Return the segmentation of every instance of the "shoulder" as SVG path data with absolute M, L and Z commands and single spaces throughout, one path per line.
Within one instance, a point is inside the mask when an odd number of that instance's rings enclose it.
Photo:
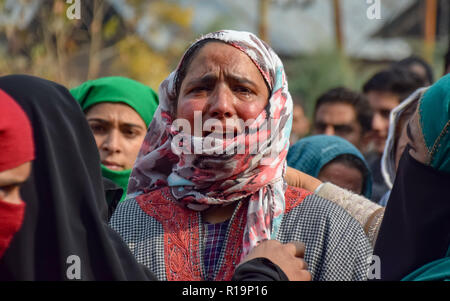
M 152 216 L 152 212 L 158 212 L 156 207 L 167 205 L 168 201 L 164 198 L 165 194 L 164 189 L 160 189 L 145 194 L 135 195 L 130 195 L 124 201 L 120 202 L 110 220 L 110 226 L 120 234 L 124 239 L 128 237 L 133 233 L 139 233 L 149 227 L 154 227 L 158 222 L 156 218 Z
M 157 193 L 153 192 L 152 193 L 144 194 L 137 196 L 132 195 L 119 204 L 110 221 L 111 228 L 117 232 L 122 239 L 128 246 L 131 252 L 138 262 L 146 266 L 159 280 L 166 280 L 164 261 L 164 229 L 162 223 L 143 209 L 141 203 L 159 196 L 161 192 Z
M 134 197 L 130 197 L 119 203 L 111 218 L 109 223 L 111 227 L 123 236 L 131 229 L 135 229 L 138 225 L 137 221 L 142 220 L 146 218 L 145 214 L 142 210 Z
M 344 209 L 330 201 L 311 193 L 305 197 L 301 203 L 294 207 L 288 212 L 284 216 L 280 231 L 280 240 L 284 242 L 295 240 L 304 242 L 306 246 L 306 255 L 305 259 L 312 272 L 314 280 L 365 280 L 368 266 L 367 260 L 372 253 L 372 248 L 365 234 L 361 225 L 349 214 Z
M 304 193 L 300 190 L 300 196 L 301 202 L 293 202 L 292 199 L 288 201 L 291 204 L 286 204 L 286 208 L 290 210 L 286 210 L 286 217 L 289 218 L 300 219 L 309 224 L 320 225 L 330 231 L 341 231 L 345 228 L 349 227 L 353 229 L 358 233 L 364 234 L 362 227 L 345 209 L 329 200 L 321 197 L 313 193 L 309 192 Z M 294 196 L 294 191 L 290 191 L 289 197 Z M 288 194 L 286 194 L 286 198 L 288 198 Z
M 286 213 L 290 211 L 297 206 L 302 203 L 307 196 L 312 194 L 312 192 L 306 190 L 301 188 L 290 186 L 289 185 L 285 193 L 285 199 L 286 207 L 285 211 Z

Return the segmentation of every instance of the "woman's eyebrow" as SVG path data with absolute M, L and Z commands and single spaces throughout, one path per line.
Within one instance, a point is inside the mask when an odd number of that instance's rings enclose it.
M 217 76 L 213 74 L 206 74 L 206 75 L 199 77 L 194 78 L 188 81 L 187 84 L 189 85 L 206 84 L 213 83 L 217 80 Z
M 90 122 L 94 121 L 95 122 L 103 123 L 105 124 L 110 123 L 109 121 L 104 119 L 98 118 L 87 118 L 87 121 Z
M 142 126 L 138 124 L 130 123 L 126 122 L 128 123 L 120 123 L 120 126 L 123 127 L 136 128 L 143 129 L 143 127 Z
M 28 178 L 23 180 L 13 179 L 8 179 L 0 183 L 0 190 L 14 186 L 19 186 L 25 183 Z
M 257 86 L 255 82 L 252 81 L 246 77 L 242 77 L 237 75 L 232 74 L 228 74 L 227 77 L 232 79 L 234 81 L 240 84 L 247 84 L 251 85 L 255 87 Z
M 120 122 L 120 126 L 123 127 L 138 128 L 143 129 L 143 127 L 141 125 L 128 122 Z M 90 122 L 96 122 L 106 125 L 112 124 L 111 123 L 110 121 L 99 118 L 88 118 L 87 120 Z
M 192 78 L 194 79 L 188 81 L 188 85 L 205 84 L 213 83 L 218 80 L 217 79 L 217 75 L 213 74 L 207 74 L 203 76 L 198 78 Z M 245 77 L 243 77 L 233 74 L 227 74 L 226 77 L 237 83 L 242 84 L 247 84 L 251 85 L 255 87 L 257 86 L 256 83 Z

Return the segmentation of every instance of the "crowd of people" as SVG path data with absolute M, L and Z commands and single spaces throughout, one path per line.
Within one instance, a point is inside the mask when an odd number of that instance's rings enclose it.
M 450 183 L 450 74 L 448 54 L 443 77 L 434 82 L 432 67 L 416 56 L 404 59 L 373 75 L 358 92 L 340 86 L 324 92 L 316 101 L 312 123 L 308 121 L 302 102 L 290 94 L 282 61 L 270 46 L 250 32 L 223 30 L 202 36 L 187 49 L 176 68 L 159 86 L 159 94 L 144 84 L 119 76 L 99 78 L 68 89 L 59 84 L 33 76 L 11 75 L 0 77 L 0 279 L 5 280 L 288 280 L 366 280 L 374 254 L 380 259 L 379 280 L 450 280 L 450 192 L 446 183 Z M 79 259 L 79 269 L 70 267 L 70 257 Z

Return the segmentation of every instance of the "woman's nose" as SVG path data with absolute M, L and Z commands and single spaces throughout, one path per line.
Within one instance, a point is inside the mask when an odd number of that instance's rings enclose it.
M 233 117 L 235 115 L 234 102 L 233 103 L 234 97 L 232 91 L 227 87 L 218 87 L 210 97 L 209 102 L 210 102 L 209 107 L 208 114 L 210 118 L 224 119 Z
M 120 152 L 120 133 L 116 130 L 111 130 L 108 134 L 102 145 L 102 149 L 109 152 Z

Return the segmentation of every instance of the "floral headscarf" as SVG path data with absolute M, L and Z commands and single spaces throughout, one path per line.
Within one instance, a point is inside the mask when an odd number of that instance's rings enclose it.
M 205 138 L 180 133 L 174 126 L 174 106 L 177 102 L 176 79 L 188 49 L 176 70 L 169 75 L 161 84 L 159 90 L 160 103 L 140 151 L 130 178 L 128 193 L 134 197 L 169 185 L 174 198 L 181 204 L 192 210 L 201 211 L 212 205 L 225 205 L 249 197 L 246 227 L 244 233 L 242 258 L 261 241 L 275 238 L 285 209 L 284 195 L 287 187 L 283 177 L 286 169 L 286 157 L 289 146 L 289 138 L 292 122 L 292 100 L 288 90 L 288 85 L 281 60 L 270 47 L 254 35 L 247 32 L 225 30 L 208 34 L 197 40 L 191 47 L 206 39 L 219 40 L 238 49 L 248 55 L 261 73 L 270 91 L 270 98 L 267 106 L 251 124 L 246 132 L 239 134 L 234 138 L 221 140 L 221 149 L 229 150 L 239 146 L 245 146 L 245 152 L 235 152 L 231 155 L 226 150 L 224 154 L 210 154 L 218 148 L 204 145 Z M 204 146 L 202 154 L 179 152 L 180 142 L 182 147 L 200 145 Z M 182 143 L 175 139 L 177 135 L 183 135 Z M 255 145 L 259 147 L 255 152 Z

